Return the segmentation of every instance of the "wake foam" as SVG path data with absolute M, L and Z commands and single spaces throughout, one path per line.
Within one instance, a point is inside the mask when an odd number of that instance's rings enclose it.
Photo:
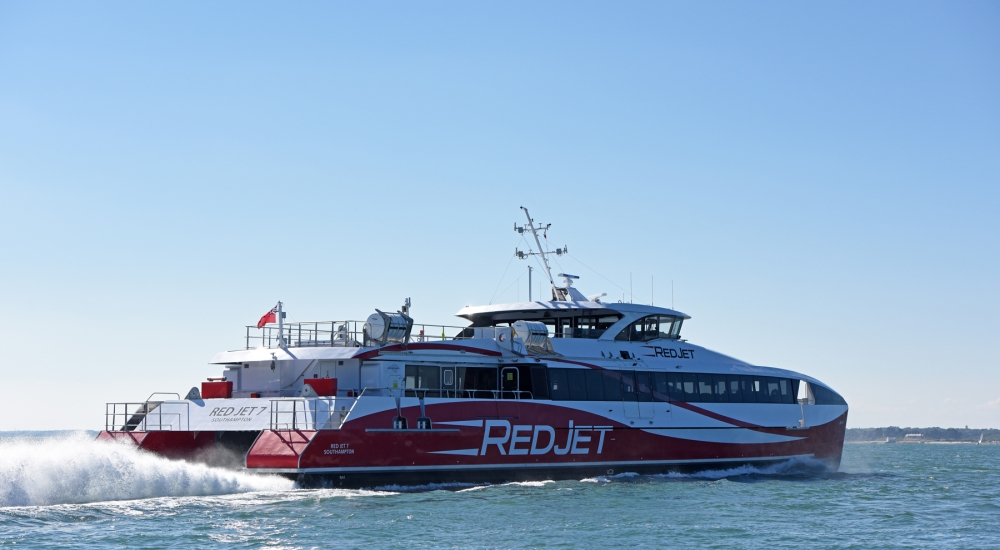
M 294 482 L 277 476 L 260 476 L 164 458 L 138 449 L 130 444 L 94 440 L 92 435 L 80 432 L 52 437 L 0 438 L 0 507 L 69 504 L 175 496 L 201 496 L 264 491 L 284 491 L 294 488 Z
M 613 475 L 588 478 L 579 481 L 594 483 L 606 483 L 614 481 L 640 481 L 644 479 L 717 480 L 730 478 L 751 477 L 817 477 L 833 473 L 825 462 L 810 458 L 795 458 L 764 466 L 744 465 L 727 469 L 702 470 L 690 472 L 671 472 L 660 474 L 639 475 L 633 472 L 625 472 Z

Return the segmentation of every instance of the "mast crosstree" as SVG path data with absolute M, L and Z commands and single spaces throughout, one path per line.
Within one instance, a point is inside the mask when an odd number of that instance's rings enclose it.
M 515 248 L 516 257 L 523 260 L 531 256 L 540 256 L 551 287 L 552 301 L 563 301 L 568 297 L 574 299 L 585 299 L 575 289 L 571 290 L 572 281 L 580 277 L 563 273 L 557 275 L 565 279 L 565 287 L 560 287 L 555 284 L 547 256 L 553 254 L 557 256 L 568 254 L 568 246 L 565 245 L 561 248 L 556 248 L 554 252 L 543 247 L 537 234 L 538 230 L 545 232 L 550 228 L 552 224 L 535 224 L 526 207 L 521 207 L 524 212 L 528 221 L 527 225 L 519 226 L 515 223 L 514 230 L 522 235 L 527 231 L 531 233 L 538 248 L 538 252 L 529 251 L 525 252 Z M 529 273 L 529 298 L 530 294 L 530 271 Z

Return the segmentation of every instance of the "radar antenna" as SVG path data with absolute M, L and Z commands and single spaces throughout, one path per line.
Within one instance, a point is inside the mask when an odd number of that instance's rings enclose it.
M 520 259 L 524 260 L 531 256 L 541 256 L 546 273 L 552 289 L 552 300 L 557 301 L 566 299 L 567 289 L 555 285 L 547 257 L 547 255 L 555 253 L 558 256 L 568 253 L 568 247 L 556 248 L 555 252 L 546 251 L 541 245 L 540 241 L 537 235 L 538 230 L 547 231 L 551 224 L 542 225 L 541 223 L 536 224 L 531 217 L 527 209 L 522 206 L 521 208 L 524 212 L 528 221 L 527 225 L 521 226 L 514 225 L 515 231 L 522 234 L 526 231 L 530 231 L 533 236 L 539 251 L 537 252 L 524 252 L 518 249 L 515 250 L 516 256 Z

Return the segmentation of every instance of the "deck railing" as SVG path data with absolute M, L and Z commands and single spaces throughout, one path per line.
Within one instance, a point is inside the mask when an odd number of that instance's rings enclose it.
M 106 431 L 160 431 L 189 430 L 189 403 L 185 402 L 170 403 L 170 408 L 177 408 L 173 411 L 164 411 L 163 401 L 148 401 L 140 403 L 106 403 Z
M 276 325 L 266 325 L 261 330 L 252 325 L 246 327 L 246 350 L 259 347 L 276 348 L 283 336 L 286 347 L 361 347 L 364 340 L 363 328 L 365 321 L 343 321 L 306 322 L 286 323 L 280 328 Z M 466 338 L 459 335 L 466 327 L 435 325 L 413 324 L 408 343 L 440 341 Z
M 280 328 L 275 324 L 269 324 L 260 329 L 253 325 L 246 326 L 246 350 L 260 347 L 275 348 L 279 347 L 279 336 L 283 336 L 286 347 L 362 347 L 364 340 L 363 329 L 365 322 L 361 321 L 288 322 Z M 465 340 L 476 338 L 493 338 L 492 333 L 493 327 L 463 327 L 442 325 L 413 324 L 408 343 Z M 573 333 L 559 334 L 553 333 L 554 327 L 550 327 L 549 338 L 579 338 L 588 339 L 597 338 L 605 330 L 573 329 Z M 475 335 L 480 331 L 484 333 L 479 336 Z

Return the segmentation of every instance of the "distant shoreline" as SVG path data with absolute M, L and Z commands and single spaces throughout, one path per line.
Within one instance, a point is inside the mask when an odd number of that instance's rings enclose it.
M 919 443 L 978 443 L 982 437 L 982 444 L 1000 444 L 1000 429 L 944 428 L 933 427 L 929 428 L 899 427 L 892 426 L 881 428 L 848 428 L 845 435 L 845 443 L 904 443 L 908 444 Z

